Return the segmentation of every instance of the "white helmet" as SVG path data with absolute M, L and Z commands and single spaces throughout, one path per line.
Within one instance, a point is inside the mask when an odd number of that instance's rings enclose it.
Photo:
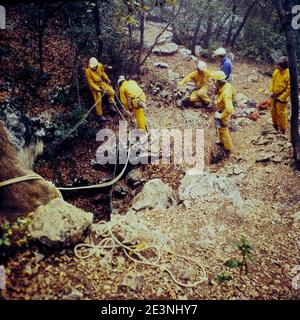
M 223 48 L 218 48 L 218 49 L 214 51 L 213 57 L 219 56 L 223 57 L 221 56 L 226 56 L 227 53 L 225 49 Z
M 94 67 L 98 66 L 99 62 L 98 61 L 95 57 L 93 57 L 89 59 L 89 66 L 90 68 L 94 68 Z
M 124 76 L 122 75 L 121 75 L 118 80 L 117 82 L 119 87 L 122 83 L 123 82 L 126 80 Z
M 203 71 L 207 68 L 207 64 L 203 61 L 199 61 L 197 67 L 198 70 Z

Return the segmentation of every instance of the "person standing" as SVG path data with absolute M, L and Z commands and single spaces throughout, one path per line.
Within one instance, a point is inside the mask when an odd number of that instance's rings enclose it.
M 89 61 L 89 66 L 85 70 L 86 79 L 91 91 L 93 95 L 94 100 L 96 104 L 96 113 L 103 121 L 107 120 L 105 116 L 103 116 L 102 100 L 102 96 L 107 93 L 109 101 L 111 110 L 114 110 L 115 98 L 115 92 L 111 86 L 109 85 L 110 81 L 108 76 L 105 71 L 103 66 L 96 58 L 92 57 Z
M 232 82 L 232 61 L 228 56 L 227 51 L 223 48 L 219 48 L 214 52 L 213 57 L 217 57 L 220 58 L 221 62 L 221 71 L 223 71 L 225 73 L 227 82 Z
M 277 63 L 277 67 L 274 72 L 272 77 L 272 81 L 269 89 L 271 93 L 271 107 L 272 107 L 271 111 L 273 124 L 275 129 L 280 133 L 285 134 L 286 130 L 288 126 L 288 115 L 287 106 L 288 100 L 290 96 L 291 91 L 290 82 L 290 73 L 288 67 L 288 57 L 281 57 Z
M 133 80 L 126 80 L 124 76 L 120 76 L 118 80 L 118 85 L 120 88 L 120 100 L 124 107 L 128 111 L 132 111 L 135 116 L 137 124 L 138 129 L 147 132 L 146 119 L 144 111 L 146 105 L 146 96 L 144 92 L 137 82 Z
M 217 100 L 217 111 L 215 114 L 215 118 L 217 129 L 219 134 L 220 142 L 216 143 L 223 148 L 227 156 L 231 153 L 233 149 L 233 145 L 228 126 L 234 109 L 233 105 L 233 101 L 235 94 L 235 90 L 232 85 L 226 81 L 226 74 L 222 71 L 218 71 L 213 74 L 212 77 L 214 81 L 216 86 Z

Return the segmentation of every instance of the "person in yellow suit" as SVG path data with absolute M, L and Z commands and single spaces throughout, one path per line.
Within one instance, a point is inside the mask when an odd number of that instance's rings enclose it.
M 198 65 L 197 66 L 197 70 L 189 74 L 179 83 L 179 87 L 183 86 L 187 83 L 193 81 L 197 87 L 197 89 L 192 92 L 190 96 L 190 102 L 194 103 L 199 102 L 203 103 L 205 107 L 210 108 L 211 106 L 211 100 L 208 94 L 209 85 L 209 81 L 211 77 L 211 73 L 207 68 L 207 64 L 203 61 L 199 61 Z
M 234 109 L 233 104 L 233 99 L 235 95 L 235 90 L 232 85 L 226 81 L 226 74 L 222 71 L 218 71 L 213 74 L 212 77 L 214 80 L 216 85 L 217 101 L 217 112 L 215 113 L 215 117 L 216 125 L 218 130 L 220 141 L 218 145 L 222 146 L 226 153 L 229 155 L 233 149 L 233 145 L 232 141 L 228 127 Z
M 103 116 L 102 101 L 101 96 L 107 94 L 109 98 L 109 103 L 114 106 L 115 102 L 114 98 L 115 93 L 112 87 L 108 83 L 110 82 L 109 78 L 106 73 L 102 64 L 98 62 L 97 58 L 92 57 L 89 61 L 89 66 L 85 70 L 86 79 L 89 86 L 93 95 L 96 105 L 96 114 L 102 118 L 102 120 L 106 120 L 106 117 Z M 112 110 L 115 108 L 111 105 Z
M 271 103 L 272 109 L 271 111 L 274 128 L 281 133 L 285 134 L 285 132 L 288 126 L 288 115 L 287 106 L 288 100 L 290 96 L 291 91 L 290 82 L 290 75 L 288 67 L 288 61 L 287 57 L 281 57 L 278 61 L 276 70 L 274 71 L 270 87 L 271 97 Z
M 127 111 L 131 111 L 133 112 L 137 122 L 137 126 L 139 130 L 147 131 L 146 120 L 145 116 L 144 109 L 146 105 L 146 96 L 144 92 L 137 82 L 133 80 L 126 80 L 124 76 L 120 76 L 118 80 L 118 84 L 120 88 L 120 98 L 121 102 Z

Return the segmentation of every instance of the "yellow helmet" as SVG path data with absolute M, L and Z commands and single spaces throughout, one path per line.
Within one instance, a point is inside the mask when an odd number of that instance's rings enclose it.
M 216 71 L 218 72 L 214 72 L 212 75 L 212 79 L 215 80 L 226 80 L 226 76 L 224 72 L 222 71 Z

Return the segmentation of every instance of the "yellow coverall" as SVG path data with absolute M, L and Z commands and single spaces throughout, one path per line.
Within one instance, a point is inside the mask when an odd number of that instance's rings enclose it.
M 105 72 L 103 65 L 100 62 L 96 70 L 91 69 L 90 67 L 86 68 L 85 73 L 88 84 L 92 92 L 95 103 L 97 102 L 96 107 L 96 113 L 99 117 L 103 115 L 102 104 L 102 100 L 101 98 L 102 94 L 106 93 L 108 95 L 110 104 L 114 104 L 115 103 L 114 98 L 115 93 L 112 87 L 105 82 L 110 80 Z
M 196 70 L 185 77 L 179 84 L 179 86 L 182 86 L 187 83 L 193 81 L 198 88 L 194 91 L 192 93 L 190 97 L 190 101 L 194 103 L 197 102 L 201 102 L 205 104 L 210 104 L 211 100 L 209 96 L 208 95 L 208 88 L 209 80 L 211 76 L 211 72 L 208 70 L 202 71 Z
M 225 150 L 230 152 L 233 148 L 233 145 L 232 140 L 229 131 L 228 126 L 231 116 L 233 112 L 233 99 L 235 95 L 235 90 L 231 84 L 227 82 L 224 85 L 218 92 L 217 105 L 218 112 L 222 114 L 220 118 L 222 127 L 218 129 L 220 140 L 220 141 L 223 145 Z
M 270 88 L 270 92 L 277 97 L 272 98 L 272 111 L 271 109 L 273 124 L 283 130 L 286 130 L 288 125 L 288 118 L 287 105 L 291 90 L 290 85 L 290 77 L 289 68 L 282 71 L 276 69 L 273 74 L 272 81 Z
M 139 102 L 146 103 L 146 96 L 142 89 L 137 83 L 137 82 L 133 80 L 129 80 L 123 82 L 120 88 L 120 99 L 126 110 L 129 111 L 132 109 L 136 119 L 138 128 L 144 131 L 147 131 L 146 124 L 146 120 L 143 108 L 139 105 Z

